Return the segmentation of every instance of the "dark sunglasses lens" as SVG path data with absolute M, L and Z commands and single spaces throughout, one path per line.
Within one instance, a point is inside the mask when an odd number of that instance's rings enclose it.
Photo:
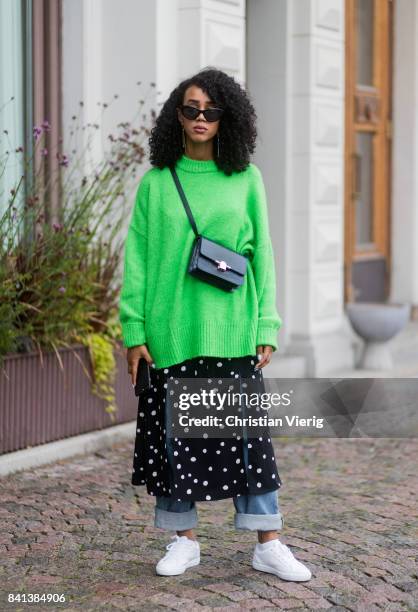
M 195 108 L 187 106 L 183 106 L 182 109 L 183 114 L 186 118 L 190 119 L 194 119 L 198 116 L 199 110 Z
M 218 109 L 207 109 L 204 114 L 207 121 L 211 122 L 216 121 L 220 118 L 222 114 L 222 110 Z

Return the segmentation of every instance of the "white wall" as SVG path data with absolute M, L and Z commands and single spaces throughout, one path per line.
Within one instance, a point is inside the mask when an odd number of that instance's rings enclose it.
M 13 0 L 3 0 L 0 4 L 0 154 L 0 214 L 5 211 L 10 195 L 10 190 L 16 186 L 23 172 L 22 156 L 13 152 L 19 146 L 26 147 L 25 139 L 24 118 L 23 56 L 22 52 L 23 46 L 22 14 L 21 5 Z M 15 200 L 15 205 L 23 203 L 24 194 L 21 190 L 21 196 Z M 3 168 L 8 151 L 12 151 L 10 155 L 4 173 Z M 6 129 L 8 134 L 3 133 Z
M 95 140 L 95 159 L 99 159 L 106 144 L 108 134 L 112 132 L 119 121 L 132 121 L 137 113 L 139 99 L 147 97 L 143 112 L 148 113 L 151 107 L 156 108 L 156 88 L 151 88 L 149 83 L 157 81 L 157 43 L 156 39 L 157 19 L 157 3 L 140 0 L 125 0 L 119 3 L 112 0 L 63 0 L 63 117 L 65 142 L 69 144 L 69 130 L 72 115 L 80 113 L 80 99 L 84 104 L 82 115 L 84 122 L 100 122 L 101 128 Z M 98 102 L 112 104 L 103 114 Z M 119 98 L 115 100 L 113 94 L 118 94 Z M 137 81 L 143 81 L 139 87 Z
M 262 171 L 266 189 L 269 211 L 270 232 L 275 256 L 277 295 L 277 308 L 283 320 L 283 325 L 280 331 L 278 353 L 283 355 L 290 330 L 292 314 L 288 305 L 290 294 L 290 287 L 287 282 L 286 267 L 287 256 L 289 249 L 287 228 L 289 211 L 286 205 L 287 198 L 286 191 L 289 180 L 288 131 L 289 127 L 288 72 L 287 22 L 288 14 L 286 0 L 247 0 L 247 86 L 257 113 L 258 139 L 254 160 Z
M 171 92 L 177 85 L 179 76 L 179 45 L 182 44 L 179 34 L 179 21 L 180 17 L 178 4 L 178 0 L 159 0 L 155 3 L 157 8 L 156 15 L 156 30 L 154 34 L 156 38 L 156 79 L 158 84 L 157 105 L 159 110 Z
M 418 132 L 418 118 L 417 114 L 418 98 L 418 8 L 415 0 L 404 0 L 395 3 L 393 110 L 392 193 L 391 216 L 392 266 L 391 301 L 406 301 L 418 306 Z

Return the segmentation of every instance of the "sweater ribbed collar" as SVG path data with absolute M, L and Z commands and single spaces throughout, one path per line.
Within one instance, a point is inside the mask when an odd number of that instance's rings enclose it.
M 189 172 L 198 173 L 219 171 L 218 167 L 214 160 L 196 160 L 189 157 L 184 154 L 177 161 L 177 167 Z

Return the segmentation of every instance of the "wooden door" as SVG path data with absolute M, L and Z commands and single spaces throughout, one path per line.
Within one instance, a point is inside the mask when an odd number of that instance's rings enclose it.
M 346 60 L 345 172 L 345 301 L 367 301 L 382 302 L 388 298 L 390 287 L 390 210 L 391 148 L 391 117 L 393 4 L 394 0 L 346 0 L 346 47 L 345 56 Z

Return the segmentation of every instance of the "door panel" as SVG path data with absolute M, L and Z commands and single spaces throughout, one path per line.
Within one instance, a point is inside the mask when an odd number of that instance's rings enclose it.
M 374 39 L 373 33 L 374 15 L 374 0 L 356 0 L 355 5 L 355 29 L 357 33 L 358 51 L 356 54 L 356 64 L 357 84 L 373 86 L 374 78 L 373 79 L 374 53 L 373 45 Z
M 373 185 L 373 155 L 374 137 L 372 133 L 368 132 L 360 132 L 356 133 L 355 174 L 356 183 L 355 188 L 355 219 L 356 223 L 355 244 L 364 249 L 373 248 L 374 233 L 373 228 L 373 220 L 374 216 L 373 205 L 374 192 Z

